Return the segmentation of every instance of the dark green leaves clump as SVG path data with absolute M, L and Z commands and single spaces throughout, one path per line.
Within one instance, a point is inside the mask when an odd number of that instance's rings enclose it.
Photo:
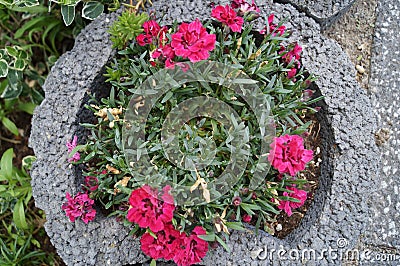
M 113 25 L 109 32 L 111 35 L 111 39 L 113 43 L 113 47 L 116 48 L 121 49 L 125 48 L 127 43 L 135 39 L 139 34 L 143 32 L 142 26 L 144 22 L 148 19 L 147 13 L 143 13 L 139 14 L 128 12 L 130 11 L 125 11 Z

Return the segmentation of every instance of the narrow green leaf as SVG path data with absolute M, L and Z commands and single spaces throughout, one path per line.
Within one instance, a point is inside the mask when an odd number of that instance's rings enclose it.
M 156 266 L 156 260 L 155 259 L 151 259 L 153 260 L 151 261 L 150 266 Z
M 204 235 L 198 235 L 199 238 L 209 242 L 215 241 L 216 239 L 216 235 L 214 234 L 208 234 Z
M 19 134 L 18 129 L 14 122 L 13 122 L 9 119 L 7 117 L 3 117 L 2 119 L 2 123 L 4 126 L 6 128 L 15 135 L 18 136 Z
M 13 163 L 12 165 L 13 153 L 13 149 L 11 148 L 9 149 L 3 153 L 0 163 L 0 170 L 2 174 L 6 176 L 7 179 L 9 179 L 12 177 Z
M 75 16 L 75 6 L 70 6 L 64 5 L 62 6 L 61 7 L 61 11 L 64 22 L 66 26 L 67 26 L 71 25 L 74 20 Z
M 258 81 L 251 79 L 247 79 L 240 78 L 232 80 L 232 83 L 235 84 L 257 84 L 258 82 Z
M 96 18 L 103 13 L 104 9 L 104 5 L 102 3 L 98 2 L 91 1 L 86 3 L 85 4 L 82 11 L 82 17 L 86 18 L 87 19 L 92 20 Z
M 31 102 L 27 103 L 21 103 L 18 105 L 18 109 L 32 115 L 34 111 L 34 110 L 37 105 Z
M 88 145 L 78 145 L 68 154 L 68 158 L 72 158 L 75 153 L 81 150 L 86 149 L 86 146 Z
M 216 234 L 216 240 L 224 247 L 226 251 L 230 252 L 230 250 L 226 243 L 218 236 Z
M 23 26 L 16 31 L 14 35 L 14 39 L 20 39 L 24 34 L 24 33 L 30 29 L 35 26 L 41 26 L 46 24 L 46 20 L 48 20 L 48 16 L 38 16 L 34 18 L 23 24 Z M 8 50 L 7 52 L 9 52 Z
M 24 211 L 23 198 L 21 198 L 16 204 L 14 207 L 13 214 L 13 220 L 16 226 L 21 229 L 28 229 L 28 225 L 27 224 L 25 215 Z
M 229 228 L 236 230 L 243 231 L 246 229 L 243 227 L 241 222 L 226 222 L 226 226 Z

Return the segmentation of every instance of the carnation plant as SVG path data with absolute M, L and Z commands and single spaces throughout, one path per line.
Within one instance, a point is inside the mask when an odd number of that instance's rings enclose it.
M 95 219 L 97 211 L 102 209 L 132 229 L 130 234 L 140 238 L 142 252 L 154 259 L 172 260 L 179 265 L 191 265 L 201 261 L 211 247 L 219 244 L 228 249 L 226 244 L 232 231 L 248 228 L 267 230 L 281 212 L 291 217 L 293 209 L 301 207 L 308 197 L 307 181 L 301 173 L 313 158 L 313 151 L 305 148 L 303 137 L 307 135 L 311 121 L 306 121 L 306 115 L 317 111 L 310 106 L 319 100 L 308 87 L 315 78 L 305 71 L 300 62 L 302 47 L 297 43 L 289 43 L 290 33 L 282 22 L 276 22 L 273 15 L 259 19 L 259 10 L 254 1 L 250 4 L 242 0 L 235 0 L 229 5 L 211 7 L 211 20 L 160 25 L 158 21 L 148 16 L 126 11 L 110 30 L 119 53 L 107 70 L 106 76 L 111 89 L 108 97 L 99 99 L 94 96 L 87 105 L 96 119 L 82 125 L 90 131 L 85 144 L 79 145 L 77 136 L 67 143 L 70 163 L 82 165 L 84 178 L 81 192 L 74 196 L 68 193 L 62 208 L 73 223 L 77 218 L 87 223 Z M 255 18 L 265 22 L 262 28 L 253 28 Z M 131 32 L 127 32 L 126 21 L 135 21 Z

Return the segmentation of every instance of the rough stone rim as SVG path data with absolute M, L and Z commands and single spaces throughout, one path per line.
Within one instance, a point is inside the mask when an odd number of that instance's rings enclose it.
M 128 257 L 113 253 L 121 250 L 111 250 L 106 246 L 115 241 L 124 245 L 134 245 L 139 243 L 127 236 L 127 229 L 115 223 L 113 219 L 102 219 L 101 214 L 91 226 L 87 226 L 80 222 L 71 225 L 60 208 L 67 188 L 73 193 L 77 191 L 75 173 L 68 166 L 63 145 L 78 129 L 76 120 L 69 117 L 75 117 L 80 108 L 80 104 L 74 104 L 67 111 L 67 118 L 61 113 L 51 111 L 58 105 L 63 106 L 63 101 L 67 100 L 72 103 L 85 97 L 86 88 L 92 87 L 101 80 L 102 67 L 112 56 L 112 49 L 105 49 L 103 64 L 97 65 L 99 58 L 92 58 L 91 64 L 94 68 L 87 71 L 93 76 L 78 79 L 72 84 L 64 81 L 60 75 L 63 71 L 65 61 L 71 60 L 93 41 L 89 35 L 92 30 L 103 27 L 112 16 L 108 15 L 102 17 L 87 27 L 86 31 L 79 36 L 73 50 L 63 56 L 53 68 L 45 84 L 46 100 L 36 109 L 33 119 L 31 144 L 38 158 L 32 171 L 32 184 L 37 206 L 45 210 L 48 220 L 45 226 L 48 233 L 62 258 L 70 265 L 92 265 L 99 263 L 119 262 L 120 264 L 142 262 L 146 260 L 142 254 L 135 252 Z M 369 99 L 354 79 L 349 77 L 347 72 L 352 71 L 351 63 L 345 55 L 341 55 L 345 60 L 341 63 L 342 69 L 328 76 L 329 66 L 320 66 L 321 61 L 337 66 L 337 58 L 320 59 L 323 54 L 314 54 L 311 48 L 309 54 L 306 50 L 302 61 L 306 68 L 327 75 L 320 77 L 316 84 L 325 96 L 324 117 L 321 122 L 326 124 L 326 130 L 332 133 L 328 138 L 326 144 L 335 149 L 326 152 L 330 161 L 325 166 L 328 171 L 324 187 L 317 192 L 328 196 L 320 202 L 315 201 L 305 217 L 299 229 L 284 240 L 279 240 L 264 233 L 254 237 L 247 233 L 237 232 L 232 235 L 232 240 L 241 239 L 246 243 L 239 245 L 231 241 L 234 253 L 222 257 L 235 262 L 243 260 L 243 251 L 249 258 L 249 252 L 263 245 L 278 249 L 280 245 L 286 249 L 297 247 L 327 248 L 326 244 L 334 248 L 338 236 L 349 239 L 349 247 L 354 247 L 364 227 L 363 223 L 365 219 L 358 217 L 349 217 L 355 222 L 346 228 L 337 228 L 338 231 L 330 233 L 337 218 L 336 212 L 340 212 L 340 204 L 335 204 L 335 193 L 339 192 L 356 197 L 353 203 L 342 197 L 345 204 L 357 210 L 363 195 L 349 190 L 354 189 L 354 184 L 340 178 L 352 174 L 346 163 L 355 159 L 351 147 L 364 153 L 356 155 L 364 161 L 365 172 L 376 173 L 377 164 L 369 159 L 377 154 L 373 141 L 373 135 L 375 124 Z M 95 233 L 104 238 L 115 237 L 101 247 L 94 251 L 89 248 L 78 251 L 85 254 L 81 260 L 63 244 L 78 243 L 82 235 L 89 234 L 91 241 Z M 305 22 L 315 31 L 320 31 L 315 22 L 298 12 L 290 6 L 284 6 L 276 4 L 273 9 L 291 13 L 297 26 Z M 321 36 L 313 36 L 302 29 L 302 42 L 306 45 L 325 44 L 339 49 L 336 43 Z M 49 195 L 46 185 L 46 177 L 58 172 L 48 169 L 52 167 L 65 170 L 65 175 L 55 182 L 52 187 L 61 186 Z M 352 136 L 342 130 L 349 128 L 348 123 L 357 116 L 365 119 L 365 123 L 361 122 L 359 133 Z M 209 253 L 203 262 L 215 264 L 225 252 L 220 248 Z M 346 87 L 333 92 L 335 83 L 332 79 L 343 80 Z M 59 235 L 60 227 L 67 236 L 63 238 L 64 243 L 53 239 Z M 340 101 L 355 95 L 361 96 L 359 102 Z M 45 124 L 49 117 L 42 117 L 50 112 L 55 120 L 52 125 Z M 56 84 L 60 85 L 59 91 L 66 94 L 62 97 L 53 91 Z M 67 94 L 72 85 L 77 89 L 73 94 Z M 52 196 L 57 204 L 48 204 Z M 65 130 L 53 132 L 51 130 L 63 128 Z M 56 128 L 55 124 L 61 124 L 62 128 Z M 334 167 L 329 175 L 330 164 Z M 316 215 L 314 210 L 321 210 Z M 365 210 L 365 217 L 370 214 Z

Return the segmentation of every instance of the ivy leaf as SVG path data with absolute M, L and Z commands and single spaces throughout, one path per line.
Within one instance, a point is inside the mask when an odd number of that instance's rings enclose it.
M 3 59 L 0 59 L 0 78 L 5 77 L 7 76 L 8 72 L 8 66 L 7 62 Z
M 19 71 L 23 71 L 25 67 L 25 65 L 26 65 L 24 60 L 20 59 L 16 59 L 14 62 L 14 69 Z
M 13 57 L 16 58 L 18 57 L 18 52 L 16 48 L 14 47 L 8 46 L 5 48 L 8 54 Z
M 98 2 L 91 1 L 86 3 L 85 4 L 82 11 L 82 17 L 86 18 L 87 19 L 92 20 L 96 18 L 103 13 L 104 9 L 104 5 L 103 4 Z
M 75 16 L 75 6 L 68 5 L 64 5 L 62 6 L 61 7 L 61 11 L 64 22 L 66 26 L 67 26 L 71 25 L 74 20 Z

